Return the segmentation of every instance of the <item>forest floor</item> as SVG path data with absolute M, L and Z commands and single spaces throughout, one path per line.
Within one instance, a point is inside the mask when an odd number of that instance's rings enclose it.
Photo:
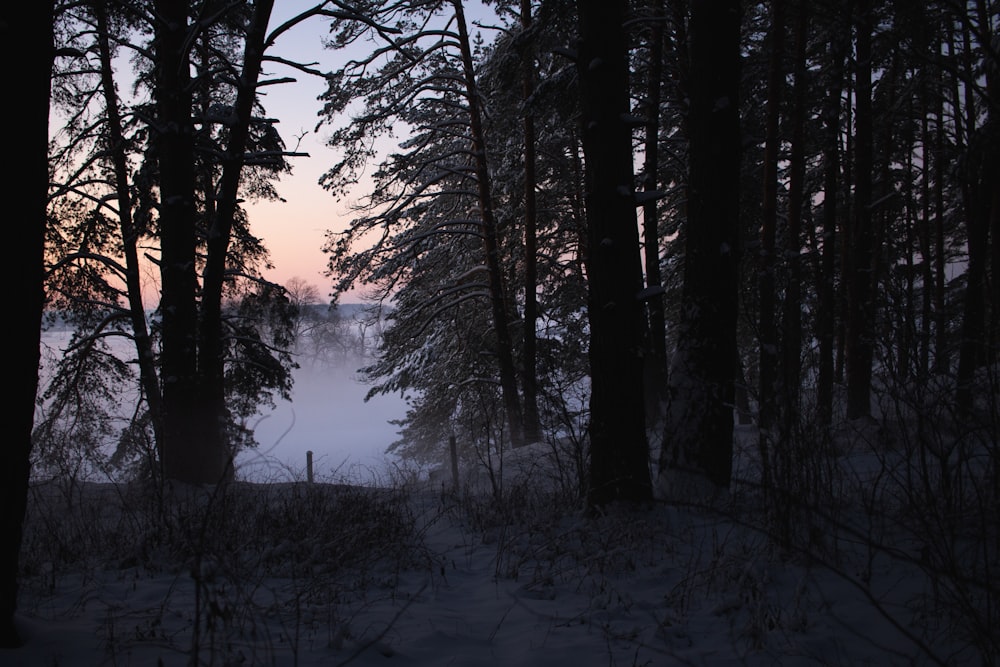
M 550 479 L 508 474 L 503 489 L 453 492 L 431 482 L 382 488 L 300 481 L 184 491 L 168 498 L 135 485 L 51 480 L 33 485 L 23 554 L 19 622 L 28 643 L 21 649 L 0 651 L 0 665 L 60 667 L 151 665 L 404 665 L 408 666 L 773 665 L 864 665 L 985 664 L 980 623 L 994 599 L 995 584 L 956 592 L 963 577 L 931 567 L 932 555 L 886 508 L 873 508 L 876 487 L 888 494 L 887 458 L 840 454 L 843 506 L 827 506 L 822 521 L 796 510 L 780 520 L 767 517 L 760 498 L 749 486 L 708 507 L 611 508 L 601 516 L 588 516 Z M 783 540 L 777 526 L 793 527 Z

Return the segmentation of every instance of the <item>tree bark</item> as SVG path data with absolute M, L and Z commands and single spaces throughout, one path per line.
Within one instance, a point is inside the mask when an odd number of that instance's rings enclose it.
M 660 263 L 660 240 L 658 223 L 659 153 L 660 109 L 662 96 L 664 12 L 662 0 L 650 0 L 650 24 L 648 28 L 648 54 L 646 96 L 645 105 L 646 109 L 644 147 L 643 190 L 648 197 L 643 204 L 643 243 L 647 293 L 646 302 L 649 325 L 649 342 L 646 360 L 646 391 L 647 421 L 651 426 L 662 428 L 662 414 L 667 385 L 666 323 Z
M 228 422 L 225 377 L 225 344 L 222 323 L 222 296 L 234 220 L 238 210 L 239 187 L 244 166 L 244 156 L 252 122 L 257 86 L 265 45 L 266 32 L 274 0 L 258 0 L 254 4 L 245 39 L 244 56 L 233 113 L 235 121 L 230 130 L 229 141 L 222 163 L 222 173 L 218 187 L 217 202 L 213 218 L 209 223 L 204 273 L 199 351 L 200 371 L 204 394 L 205 420 L 212 425 L 207 433 L 205 446 L 215 452 L 211 459 L 217 465 L 209 474 L 221 480 L 232 477 L 232 454 L 225 427 Z
M 933 114 L 929 85 L 930 73 L 925 69 L 921 75 L 920 101 L 921 117 L 920 142 L 924 148 L 921 159 L 920 172 L 920 198 L 921 202 L 920 223 L 918 229 L 918 240 L 921 259 L 921 315 L 919 339 L 918 377 L 925 382 L 930 370 L 932 327 L 935 316 L 933 308 L 933 298 L 934 272 L 932 258 L 932 235 L 931 158 L 931 148 L 933 144 L 933 136 L 930 119 Z
M 975 130 L 973 111 L 975 104 L 971 96 L 970 86 L 966 86 L 969 138 L 965 163 L 965 185 L 967 240 L 967 262 L 965 293 L 958 361 L 956 401 L 960 410 L 966 413 L 972 412 L 976 390 L 975 372 L 995 354 L 986 313 L 992 308 L 994 321 L 997 303 L 989 303 L 993 292 L 990 285 L 989 268 L 991 253 L 989 246 L 991 230 L 993 234 L 994 261 L 1000 261 L 996 257 L 996 234 L 1000 227 L 1000 160 L 997 156 L 1000 134 L 996 100 L 1000 83 L 996 72 L 997 62 L 990 62 L 988 53 L 982 67 L 986 72 L 985 98 L 987 111 L 984 123 Z M 966 71 L 973 72 L 970 26 L 966 25 L 963 36 Z M 979 36 L 981 43 L 991 43 L 989 16 L 983 3 L 979 5 L 984 33 Z M 994 286 L 997 280 L 996 274 L 999 267 L 993 264 Z
M 590 327 L 591 404 L 590 442 L 591 450 L 589 502 L 593 508 L 617 501 L 643 502 L 652 499 L 643 395 L 643 307 L 639 297 L 643 284 L 633 179 L 631 131 L 624 118 L 629 113 L 628 50 L 624 26 L 629 3 L 625 0 L 581 0 L 578 4 L 580 39 L 577 64 L 580 87 L 585 169 L 585 192 L 588 233 L 588 315 Z
M 507 310 L 506 287 L 500 263 L 496 221 L 494 214 L 485 139 L 470 42 L 463 8 L 461 0 L 452 0 L 458 30 L 470 120 L 470 128 L 474 149 L 479 205 L 482 219 L 486 264 L 489 276 L 489 291 L 496 338 L 502 394 L 512 446 L 517 447 L 524 443 L 523 417 L 517 385 L 517 377 L 509 328 L 511 318 Z
M 968 189 L 970 217 L 966 220 L 967 234 L 967 269 L 965 275 L 964 300 L 956 381 L 957 385 L 956 402 L 960 410 L 966 413 L 971 411 L 975 394 L 975 372 L 985 360 L 985 313 L 987 285 L 986 272 L 991 190 L 996 188 L 995 181 L 989 187 L 984 181 L 989 171 L 984 165 L 978 164 L 973 167 L 978 173 L 970 174 L 969 178 L 973 181 Z
M 847 41 L 843 36 L 832 40 L 829 48 L 828 79 L 823 115 L 824 129 L 823 149 L 824 191 L 822 212 L 823 240 L 821 260 L 821 275 L 818 281 L 818 292 L 817 335 L 819 342 L 819 361 L 817 385 L 817 400 L 818 414 L 821 425 L 828 426 L 832 423 L 833 411 L 833 388 L 835 376 L 834 349 L 836 326 L 837 302 L 835 288 L 837 257 L 838 200 L 840 183 L 840 123 L 844 78 L 844 62 L 847 51 Z
M 688 88 L 691 97 L 688 119 L 690 170 L 684 268 L 683 300 L 677 347 L 671 366 L 668 423 L 660 464 L 669 495 L 687 497 L 703 488 L 699 480 L 708 480 L 714 492 L 728 489 L 732 474 L 733 438 L 733 411 L 737 363 L 737 327 L 740 253 L 739 230 L 741 136 L 739 110 L 740 56 L 740 3 L 736 0 L 695 0 L 690 22 L 691 66 Z
M 5 62 L 12 64 L 7 73 L 6 85 L 17 94 L 17 104 L 10 100 L 2 106 L 0 121 L 5 128 L 15 128 L 21 141 L 17 168 L 9 169 L 2 182 L 6 227 L 12 253 L 3 263 L 4 284 L 17 287 L 10 290 L 7 297 L 12 326 L 8 327 L 7 345 L 11 353 L 7 370 L 10 386 L 15 391 L 4 400 L 4 420 L 9 436 L 0 450 L 0 484 L 3 507 L 0 526 L 3 543 L 0 559 L 0 648 L 15 648 L 23 643 L 13 620 L 17 609 L 19 560 L 28 495 L 35 403 L 38 381 L 41 323 L 45 300 L 44 287 L 44 243 L 47 214 L 49 176 L 48 165 L 48 120 L 53 57 L 53 3 L 49 0 L 21 3 L 6 3 L 0 15 L 0 36 Z M 25 57 L 24 44 L 31 44 L 31 57 Z
M 776 443 L 776 428 L 780 382 L 779 365 L 780 361 L 777 317 L 776 282 L 776 233 L 778 213 L 778 166 L 782 141 L 780 129 L 782 91 L 785 84 L 784 67 L 785 0 L 771 0 L 771 22 L 768 35 L 769 39 L 767 99 L 765 127 L 765 141 L 758 283 L 759 373 L 758 402 L 758 449 L 761 460 L 762 486 L 766 491 L 771 487 L 774 462 L 772 449 Z
M 196 220 L 194 130 L 191 114 L 192 99 L 189 56 L 187 4 L 169 0 L 156 0 L 157 21 L 155 33 L 155 95 L 157 119 L 153 140 L 159 165 L 160 181 L 159 227 L 161 243 L 160 269 L 162 334 L 161 371 L 163 407 L 163 473 L 166 479 L 195 483 L 212 483 L 220 481 L 220 464 L 206 444 L 206 435 L 216 425 L 206 422 L 198 370 L 197 332 L 198 328 L 196 253 Z
M 934 172 L 934 246 L 933 250 L 935 333 L 933 370 L 936 375 L 941 376 L 947 375 L 951 364 L 949 351 L 948 318 L 946 312 L 946 270 L 945 199 L 945 177 L 948 166 L 945 156 L 946 145 L 945 92 L 943 88 L 937 92 L 936 121 L 933 158 Z M 950 51 L 952 43 L 949 36 L 945 41 Z
M 805 174 L 806 170 L 805 143 L 806 101 L 808 87 L 806 53 L 809 22 L 809 4 L 804 0 L 798 0 L 795 4 L 794 31 L 793 100 L 791 119 L 791 141 L 789 164 L 788 220 L 784 247 L 787 266 L 787 281 L 782 320 L 782 394 L 781 407 L 782 440 L 790 439 L 800 413 L 802 327 L 801 318 L 802 309 L 801 290 L 802 279 L 801 260 L 801 236 L 805 195 Z M 788 461 L 785 473 L 790 474 Z
M 154 433 L 154 443 L 158 453 L 162 458 L 162 404 L 158 374 L 155 363 L 155 355 L 146 319 L 146 309 L 143 299 L 138 248 L 138 232 L 132 214 L 133 203 L 131 194 L 128 159 L 117 92 L 113 76 L 113 69 L 106 4 L 102 1 L 96 1 L 91 4 L 96 20 L 98 45 L 102 80 L 101 87 L 105 103 L 106 119 L 118 208 L 119 226 L 125 263 L 125 279 L 129 313 L 138 362 L 140 381 L 148 409 Z
M 848 286 L 848 312 L 846 353 L 847 369 L 847 418 L 854 419 L 870 416 L 873 345 L 873 262 L 872 181 L 873 157 L 872 78 L 871 44 L 873 15 L 871 0 L 860 0 L 855 19 L 856 32 L 855 119 L 855 191 L 853 232 L 851 236 L 850 270 L 847 276 Z
M 524 190 L 525 204 L 524 257 L 525 266 L 524 283 L 525 290 L 523 340 L 523 396 L 525 441 L 529 443 L 537 441 L 540 437 L 540 425 L 538 409 L 537 360 L 537 346 L 536 325 L 538 317 L 537 290 L 537 247 L 536 160 L 535 149 L 536 135 L 533 111 L 530 107 L 535 85 L 535 62 L 533 45 L 526 43 L 522 63 L 522 97 L 524 105 L 523 131 L 524 135 Z M 521 0 L 520 9 L 522 30 L 528 35 L 532 24 L 531 0 Z

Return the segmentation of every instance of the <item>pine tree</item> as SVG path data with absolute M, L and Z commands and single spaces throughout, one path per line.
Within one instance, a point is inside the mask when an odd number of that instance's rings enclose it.
M 684 262 L 684 283 L 677 344 L 671 366 L 668 421 L 659 467 L 670 496 L 692 501 L 691 493 L 700 495 L 701 480 L 707 480 L 713 490 L 728 490 L 732 472 L 734 383 L 736 378 L 740 199 L 740 162 L 741 148 L 739 103 L 741 11 L 736 0 L 705 0 L 693 3 L 690 22 L 690 72 L 686 83 L 690 98 L 687 128 L 690 164 Z
M 583 0 L 579 1 L 580 41 L 576 56 L 580 85 L 582 134 L 586 168 L 585 183 L 588 236 L 588 318 L 590 326 L 590 505 L 602 506 L 615 501 L 644 501 L 652 498 L 648 464 L 642 358 L 645 316 L 640 295 L 643 289 L 633 176 L 631 129 L 626 121 L 629 111 L 628 64 L 628 44 L 624 25 L 628 3 L 624 1 Z
M 18 91 L 18 104 L 3 104 L 2 119 L 6 128 L 17 128 L 24 141 L 18 169 L 12 169 L 3 182 L 6 200 L 21 205 L 6 210 L 10 224 L 12 256 L 4 265 L 4 275 L 8 285 L 18 285 L 10 294 L 9 311 L 15 324 L 9 332 L 8 344 L 13 353 L 9 373 L 14 391 L 4 403 L 9 439 L 0 450 L 0 474 L 2 478 L 3 509 L 0 527 L 4 540 L 0 556 L 0 648 L 16 648 L 22 640 L 13 621 L 17 605 L 21 541 L 28 495 L 35 398 L 38 381 L 40 333 L 44 302 L 44 240 L 49 179 L 47 156 L 50 85 L 54 57 L 53 36 L 53 2 L 39 2 L 5 5 L 0 18 L 0 35 L 7 62 L 20 64 L 11 69 L 8 83 Z M 33 45 L 32 57 L 26 59 L 22 50 L 25 43 Z

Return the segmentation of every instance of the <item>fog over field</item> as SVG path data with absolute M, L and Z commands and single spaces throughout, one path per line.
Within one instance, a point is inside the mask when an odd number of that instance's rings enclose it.
M 291 402 L 276 397 L 274 409 L 262 405 L 260 413 L 248 424 L 254 431 L 259 448 L 239 453 L 236 460 L 237 478 L 257 482 L 306 479 L 307 451 L 313 451 L 314 472 L 317 479 L 370 483 L 384 478 L 392 466 L 385 449 L 398 438 L 397 427 L 389 422 L 405 416 L 405 402 L 400 395 L 377 395 L 365 402 L 370 386 L 362 381 L 357 371 L 372 359 L 362 352 L 360 326 L 353 318 L 353 309 L 349 308 L 336 351 L 318 348 L 313 342 L 310 353 L 303 352 L 295 355 L 299 368 L 295 370 Z M 55 365 L 70 341 L 71 332 L 58 325 L 43 332 L 40 392 L 44 390 Z M 111 420 L 124 422 L 134 408 L 134 388 L 125 388 L 121 393 L 121 403 L 117 410 L 109 410 Z M 123 339 L 113 343 L 117 356 L 127 359 L 135 355 L 131 345 Z
M 375 396 L 366 402 L 364 398 L 369 389 L 358 377 L 356 372 L 363 362 L 358 358 L 331 365 L 313 366 L 304 364 L 296 372 L 291 402 L 281 400 L 274 410 L 265 411 L 253 427 L 260 448 L 237 456 L 238 476 L 252 481 L 285 478 L 290 474 L 304 478 L 307 451 L 313 451 L 315 475 L 320 476 L 349 476 L 352 480 L 367 482 L 374 475 L 381 475 L 386 464 L 385 450 L 397 437 L 397 427 L 388 421 L 404 416 L 405 403 L 399 395 Z

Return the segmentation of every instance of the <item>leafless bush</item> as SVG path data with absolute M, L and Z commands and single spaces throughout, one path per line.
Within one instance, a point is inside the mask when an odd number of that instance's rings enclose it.
M 41 484 L 33 488 L 28 510 L 21 571 L 25 601 L 37 611 L 67 585 L 79 587 L 81 600 L 121 581 L 167 576 L 172 579 L 169 596 L 150 609 L 110 604 L 103 632 L 110 654 L 135 644 L 151 642 L 195 655 L 214 656 L 219 663 L 249 659 L 256 664 L 273 648 L 264 627 L 274 627 L 275 616 L 285 630 L 280 641 L 287 647 L 320 633 L 349 633 L 349 614 L 379 591 L 391 596 L 403 570 L 428 567 L 407 498 L 400 490 L 296 482 L 283 484 L 235 484 L 214 488 L 175 488 L 160 494 L 145 486 L 88 483 L 71 485 Z M 321 641 L 340 641 L 331 635 Z
M 908 637 L 924 660 L 934 663 L 952 664 L 972 660 L 994 665 L 1000 658 L 1000 641 L 995 629 L 1000 626 L 1000 507 L 998 492 L 1000 455 L 997 384 L 984 377 L 976 407 L 970 411 L 956 404 L 954 380 L 947 377 L 906 378 L 883 369 L 876 386 L 877 406 L 873 419 L 842 423 L 825 430 L 805 415 L 777 446 L 787 465 L 771 476 L 772 486 L 764 490 L 752 484 L 742 484 L 741 519 L 771 536 L 791 557 L 801 557 L 827 568 L 866 597 L 871 605 Z M 886 589 L 885 574 L 895 571 L 911 579 L 891 592 Z

